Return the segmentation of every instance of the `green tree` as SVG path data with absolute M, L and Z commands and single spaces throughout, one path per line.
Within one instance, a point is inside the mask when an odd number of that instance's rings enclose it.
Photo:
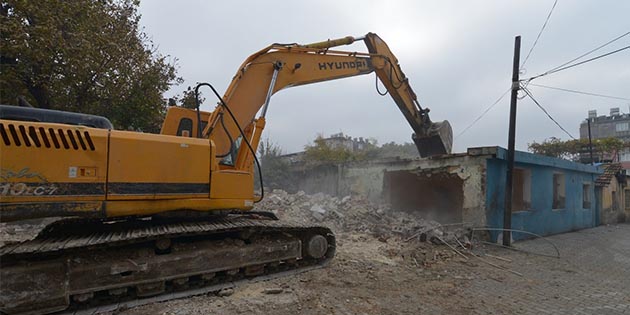
M 411 143 L 398 144 L 394 142 L 386 143 L 379 147 L 375 138 L 367 138 L 361 149 L 352 151 L 344 147 L 338 147 L 330 146 L 322 135 L 318 135 L 313 143 L 305 146 L 305 155 L 304 159 L 306 163 L 316 164 L 319 163 L 342 163 L 352 161 L 359 161 L 376 159 L 397 157 L 404 158 L 411 158 L 418 157 L 417 147 Z
M 324 137 L 320 133 L 313 142 L 314 143 L 305 146 L 304 160 L 308 163 L 340 163 L 357 160 L 357 156 L 351 151 L 344 147 L 332 147 L 325 141 Z
M 179 103 L 179 106 L 190 109 L 196 109 L 196 102 L 194 90 L 190 87 L 188 87 L 187 90 L 183 91 L 181 96 L 177 96 L 173 99 L 175 99 L 176 103 Z M 199 104 L 202 104 L 205 100 L 204 96 L 203 98 L 201 93 L 203 92 L 199 91 Z
M 399 144 L 394 142 L 390 142 L 384 144 L 378 148 L 378 157 L 381 158 L 395 157 L 408 158 L 414 158 L 419 156 L 418 150 L 415 144 L 409 143 Z
M 158 53 L 151 40 L 139 27 L 140 15 L 137 11 L 139 0 L 78 0 L 68 1 L 46 0 L 31 1 L 25 0 L 0 0 L 0 103 L 14 103 L 17 96 L 23 95 L 36 107 L 81 112 L 107 116 L 118 129 L 138 129 L 149 132 L 158 132 L 166 105 L 161 95 L 173 84 L 182 82 L 176 75 L 175 61 Z
M 550 137 L 552 138 L 546 139 L 540 143 L 535 142 L 528 144 L 528 150 L 533 153 L 541 155 L 549 156 L 557 158 L 571 159 L 571 154 L 568 148 L 567 142 L 555 137 Z
M 528 144 L 528 150 L 533 153 L 543 155 L 575 161 L 579 160 L 580 154 L 588 154 L 589 143 L 587 139 L 562 140 L 554 137 L 551 137 L 540 143 L 535 142 Z M 630 146 L 618 138 L 610 137 L 609 138 L 595 139 L 592 140 L 593 150 L 594 154 L 601 156 L 606 155 L 613 156 L 621 150 Z

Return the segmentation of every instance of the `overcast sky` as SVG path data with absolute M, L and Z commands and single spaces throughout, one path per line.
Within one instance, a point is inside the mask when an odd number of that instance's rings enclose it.
M 522 60 L 526 56 L 553 4 L 554 0 L 504 1 L 364 1 L 180 1 L 143 0 L 140 6 L 141 24 L 162 53 L 177 58 L 179 73 L 185 80 L 184 84 L 172 87 L 166 97 L 175 95 L 198 82 L 208 82 L 224 92 L 240 64 L 251 54 L 272 43 L 308 43 L 350 35 L 359 36 L 369 32 L 375 32 L 388 43 L 417 94 L 422 106 L 429 107 L 433 121 L 450 120 L 456 136 L 510 87 L 514 36 L 522 35 Z M 375 74 L 285 89 L 272 97 L 264 135 L 280 145 L 286 153 L 299 151 L 320 132 L 327 136 L 341 131 L 354 137 L 376 138 L 379 144 L 390 142 L 410 142 L 411 129 L 390 97 L 380 97 L 374 88 Z M 630 0 L 605 1 L 559 0 L 546 28 L 525 66 L 521 77 L 529 77 L 544 72 L 576 57 L 630 30 Z M 611 56 L 536 80 L 538 84 L 630 98 L 630 49 Z M 579 137 L 579 125 L 590 109 L 597 109 L 599 114 L 608 114 L 610 107 L 620 107 L 623 113 L 630 112 L 630 101 L 584 96 L 530 86 L 532 93 L 551 115 L 575 137 Z M 460 153 L 473 146 L 507 146 L 509 99 L 508 95 L 472 127 L 454 140 L 454 151 Z M 527 143 L 553 137 L 569 139 L 534 103 L 525 97 L 519 102 L 516 149 L 527 150 Z M 630 45 L 630 35 L 591 55 L 597 55 Z M 351 51 L 367 51 L 361 41 L 349 46 L 336 48 Z M 211 110 L 216 102 L 206 90 L 207 99 L 201 109 Z

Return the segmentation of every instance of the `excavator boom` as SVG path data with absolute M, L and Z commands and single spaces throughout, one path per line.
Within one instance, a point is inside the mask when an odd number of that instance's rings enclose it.
M 242 64 L 223 97 L 226 106 L 231 109 L 239 126 L 246 126 L 253 123 L 256 113 L 269 102 L 269 97 L 276 92 L 289 87 L 367 74 L 375 72 L 414 131 L 412 138 L 418 147 L 419 153 L 422 157 L 450 153 L 452 145 L 452 131 L 449 122 L 433 123 L 428 116 L 429 109 L 420 107 L 416 95 L 399 65 L 397 59 L 383 40 L 374 33 L 369 33 L 358 39 L 350 36 L 338 39 L 304 45 L 292 44 L 286 45 L 274 44 L 252 55 Z M 219 157 L 228 154 L 233 147 L 233 141 L 240 135 L 237 125 L 233 120 L 223 119 L 225 106 L 219 106 L 212 113 L 202 136 L 211 138 L 215 143 Z M 329 50 L 335 46 L 351 44 L 358 40 L 363 40 L 368 48 L 368 53 Z

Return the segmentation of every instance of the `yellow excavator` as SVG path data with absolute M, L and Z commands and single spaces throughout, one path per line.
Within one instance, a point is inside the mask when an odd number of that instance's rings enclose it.
M 452 131 L 448 122 L 432 123 L 427 110 L 420 107 L 415 95 L 390 48 L 375 34 L 369 33 L 361 38 L 348 37 L 305 45 L 293 44 L 273 44 L 253 54 L 241 65 L 226 92 L 221 97 L 211 85 L 204 83 L 195 88 L 196 96 L 200 87 L 210 87 L 219 102 L 212 112 L 169 106 L 160 134 L 115 130 L 107 118 L 83 114 L 16 106 L 0 106 L 0 221 L 5 222 L 39 218 L 61 218 L 45 227 L 35 238 L 23 242 L 3 244 L 0 248 L 0 310 L 3 314 L 73 312 L 92 313 L 210 292 L 239 283 L 287 275 L 323 266 L 335 255 L 335 237 L 327 227 L 283 223 L 270 213 L 253 211 L 254 203 L 263 198 L 254 189 L 254 167 L 259 166 L 255 154 L 265 123 L 265 117 L 272 95 L 283 88 L 366 74 L 374 71 L 414 131 L 413 138 L 421 156 L 451 153 Z M 363 39 L 368 49 L 367 53 L 339 51 L 330 48 L 353 43 Z

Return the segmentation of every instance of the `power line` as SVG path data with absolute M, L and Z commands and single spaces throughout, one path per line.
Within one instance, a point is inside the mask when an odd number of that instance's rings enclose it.
M 601 45 L 577 57 L 558 66 L 550 70 L 551 71 L 552 71 L 567 65 L 584 57 L 600 49 L 605 47 L 630 34 L 630 31 L 627 32 Z
M 594 57 L 577 63 L 558 68 L 553 69 L 541 74 L 537 75 L 526 80 L 524 81 L 531 81 L 537 78 L 541 77 L 568 69 L 577 66 L 608 56 L 622 51 L 628 49 L 630 49 L 630 45 L 595 57 Z
M 548 117 L 550 119 L 563 131 L 571 138 L 575 140 L 576 138 L 567 131 L 564 127 L 560 125 L 558 121 L 553 118 L 549 113 L 534 97 L 531 92 L 526 87 L 522 86 L 521 87 L 521 88 L 532 100 Z
M 531 83 L 528 85 L 539 87 L 556 90 L 585 95 L 594 96 L 613 99 L 624 100 L 630 101 L 630 98 L 628 98 L 613 96 L 595 93 L 581 91 L 562 88 L 549 86 L 541 85 Z
M 555 8 L 557 4 L 558 0 L 555 0 L 555 1 L 547 17 L 538 34 L 535 40 L 526 57 L 521 66 L 521 68 L 523 68 L 528 60 L 538 41 L 546 27 Z
M 457 135 L 455 136 L 455 140 L 456 139 L 462 135 L 473 126 L 482 118 L 497 104 L 511 91 L 511 88 L 510 88 L 504 92 L 496 101 L 483 111 L 481 115 L 476 118 L 473 122 L 464 129 Z

